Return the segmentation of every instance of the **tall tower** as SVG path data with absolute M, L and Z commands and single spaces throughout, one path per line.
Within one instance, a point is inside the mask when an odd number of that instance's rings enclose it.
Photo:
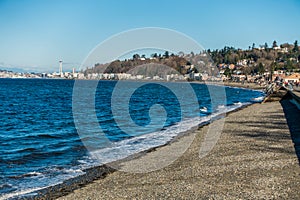
M 63 70 L 62 65 L 62 61 L 60 59 L 59 64 L 59 71 L 60 77 L 63 77 Z

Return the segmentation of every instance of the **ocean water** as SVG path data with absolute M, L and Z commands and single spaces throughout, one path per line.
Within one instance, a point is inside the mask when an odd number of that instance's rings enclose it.
M 106 81 L 80 81 L 84 97 L 84 92 L 93 94 L 88 88 L 91 83 L 97 86 L 91 103 L 87 103 L 78 98 L 74 105 L 74 86 L 77 81 L 69 80 L 29 79 L 0 79 L 0 199 L 21 196 L 40 189 L 63 182 L 64 180 L 84 174 L 83 170 L 89 167 L 120 159 L 143 150 L 164 144 L 181 133 L 200 123 L 210 120 L 210 117 L 233 110 L 245 105 L 261 101 L 264 96 L 263 92 L 245 89 L 225 87 L 226 99 L 219 98 L 222 86 L 208 86 L 203 84 L 187 83 L 145 83 Z M 93 149 L 103 154 L 102 158 L 93 159 L 88 151 Z M 95 113 L 96 125 L 91 126 L 93 120 L 90 116 L 89 109 Z M 196 102 L 190 95 L 190 91 L 186 91 L 189 86 L 196 97 Z M 94 138 L 100 131 L 103 133 L 100 138 Z M 128 116 L 124 117 L 124 109 L 128 111 Z M 99 145 L 103 139 L 111 145 L 103 142 L 103 146 Z M 122 96 L 130 94 L 127 100 Z M 162 114 L 163 119 L 154 116 Z M 134 92 L 130 93 L 130 88 L 134 88 Z M 81 109 L 74 110 L 76 106 Z M 117 86 L 122 86 L 116 91 Z M 134 121 L 134 125 L 128 124 Z M 175 90 L 181 94 L 176 94 Z

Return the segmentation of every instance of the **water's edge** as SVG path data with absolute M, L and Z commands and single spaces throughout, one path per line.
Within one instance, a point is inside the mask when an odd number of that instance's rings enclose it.
M 70 117 L 73 112 L 69 112 L 72 107 L 71 103 L 63 112 L 55 112 L 61 117 L 53 117 L 53 122 L 62 122 L 61 118 L 66 119 L 67 125 L 71 128 L 66 130 L 67 136 L 64 132 L 60 132 L 59 126 L 49 129 L 49 137 L 57 134 L 60 138 L 51 140 L 56 148 L 56 141 L 62 141 L 65 147 L 65 140 L 70 142 L 67 147 L 74 147 L 76 153 L 67 153 L 68 157 L 63 158 L 62 165 L 52 162 L 42 166 L 44 168 L 38 168 L 33 165 L 25 166 L 23 171 L 14 176 L 9 176 L 9 168 L 2 167 L 0 171 L 4 170 L 8 178 L 1 182 L 0 187 L 4 192 L 0 191 L 0 200 L 9 199 L 54 199 L 71 193 L 75 190 L 81 188 L 97 179 L 101 180 L 109 174 L 121 169 L 125 162 L 130 162 L 140 158 L 143 159 L 159 149 L 158 154 L 164 147 L 168 148 L 176 142 L 179 142 L 195 135 L 195 131 L 219 119 L 223 119 L 229 114 L 240 110 L 252 104 L 261 102 L 265 96 L 264 92 L 253 88 L 243 88 L 223 85 L 209 84 L 207 89 L 216 89 L 209 86 L 217 86 L 225 88 L 226 95 L 229 95 L 225 102 L 220 102 L 209 112 L 201 110 L 211 105 L 206 100 L 210 100 L 204 92 L 207 87 L 199 87 L 193 84 L 193 90 L 201 92 L 196 93 L 198 98 L 199 108 L 191 109 L 191 114 L 200 109 L 198 117 L 192 115 L 180 120 L 179 122 L 174 122 L 162 129 L 150 133 L 148 137 L 144 135 L 138 135 L 137 137 L 129 138 L 121 142 L 117 141 L 112 143 L 112 146 L 98 150 L 92 150 L 89 152 L 84 145 L 82 145 L 83 140 L 77 139 L 78 134 L 78 130 L 72 126 L 74 120 Z M 70 98 L 68 98 L 72 93 L 72 84 L 65 86 L 64 82 L 55 83 L 49 82 L 45 82 L 49 84 L 48 92 L 37 92 L 38 96 L 48 97 L 49 91 L 56 91 L 50 97 L 62 96 L 67 98 L 58 98 L 57 105 L 65 102 L 70 103 Z M 39 86 L 44 83 L 29 82 L 25 84 L 22 82 L 16 82 L 23 88 L 29 88 L 33 85 Z M 52 107 L 56 111 L 60 106 L 53 106 L 49 102 L 47 108 L 52 112 Z M 45 105 L 38 102 L 36 110 L 45 110 L 40 105 Z M 43 135 L 34 129 L 32 136 L 38 136 Z M 24 113 L 31 113 L 30 107 L 27 106 Z M 44 143 L 44 138 L 38 138 L 38 142 Z M 110 90 L 104 90 L 103 94 L 109 94 Z M 34 162 L 34 157 L 28 157 L 28 160 Z M 64 138 L 70 135 L 72 136 L 71 140 Z M 69 115 L 59 115 L 67 111 Z M 4 148 L 4 156 L 6 151 L 10 154 L 10 151 Z M 5 82 L 9 87 L 12 82 Z M 166 98 L 161 99 L 169 101 L 170 97 Z M 21 123 L 20 130 L 25 127 Z M 36 91 L 40 91 L 39 88 L 34 87 Z M 124 147 L 129 146 L 129 151 Z M 12 89 L 16 88 L 14 83 Z M 8 111 L 12 110 L 18 113 L 13 109 L 8 109 Z M 113 84 L 108 85 L 109 89 Z M 9 103 L 8 108 L 12 108 Z M 169 108 L 174 108 L 173 104 Z M 35 116 L 33 112 L 30 116 Z M 40 162 L 36 164 L 40 167 Z M 26 105 L 32 105 L 28 102 Z M 7 102 L 14 97 L 12 96 Z M 138 143 L 137 147 L 133 146 Z M 23 129 L 26 133 L 27 129 Z M 46 150 L 42 152 L 48 153 Z M 49 162 L 53 160 L 45 160 Z M 20 144 L 16 141 L 15 144 Z M 30 92 L 34 90 L 27 90 Z M 146 153 L 153 152 L 150 154 Z
M 225 117 L 229 114 L 239 111 L 249 106 L 256 104 L 257 103 L 250 103 L 252 104 L 243 105 L 237 108 L 226 113 L 222 113 L 212 118 L 208 121 L 203 122 L 199 124 L 199 125 L 195 127 L 191 127 L 188 131 L 183 132 L 171 140 L 162 145 L 156 146 L 129 156 L 123 159 L 116 161 L 114 161 L 110 164 L 105 164 L 98 166 L 93 167 L 83 170 L 84 174 L 64 181 L 56 185 L 47 187 L 33 192 L 30 192 L 24 195 L 20 196 L 16 196 L 8 198 L 9 200 L 16 199 L 55 199 L 59 197 L 65 196 L 73 192 L 73 191 L 91 183 L 96 180 L 103 178 L 117 170 L 111 167 L 110 168 L 111 164 L 115 166 L 123 162 L 141 157 L 150 152 L 155 151 L 164 146 L 169 145 L 181 138 L 187 136 L 195 131 L 200 129 L 205 126 L 206 126 L 219 119 Z

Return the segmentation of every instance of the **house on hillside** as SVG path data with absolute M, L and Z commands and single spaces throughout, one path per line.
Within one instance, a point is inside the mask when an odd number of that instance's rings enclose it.
M 295 73 L 289 76 L 287 76 L 284 78 L 284 82 L 286 82 L 289 83 L 287 82 L 294 83 L 299 83 L 300 81 L 300 74 L 299 73 Z
M 276 46 L 272 48 L 275 50 L 281 50 L 281 47 L 280 46 Z
M 277 70 L 272 73 L 275 75 L 285 75 L 285 70 Z
M 285 74 L 285 70 L 277 70 L 273 72 L 272 81 L 279 81 L 284 80 L 284 79 L 286 75 Z
M 293 45 L 287 43 L 283 43 L 285 44 L 280 45 L 281 49 L 281 52 L 284 53 L 288 53 L 288 51 L 293 49 Z
M 234 68 L 235 70 L 235 65 L 234 64 L 230 64 L 229 67 L 229 69 L 233 70 Z
M 248 62 L 247 59 L 243 59 L 238 61 L 237 61 L 236 65 L 243 66 L 247 65 Z

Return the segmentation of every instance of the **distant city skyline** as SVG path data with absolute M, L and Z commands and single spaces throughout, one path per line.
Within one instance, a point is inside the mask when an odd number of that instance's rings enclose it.
M 300 40 L 300 28 L 299 24 L 300 14 L 300 1 L 294 0 L 281 1 L 277 0 L 261 0 L 243 1 L 233 0 L 223 1 L 219 0 L 205 1 L 190 0 L 186 1 L 157 0 L 147 1 L 131 0 L 127 1 L 91 0 L 86 1 L 80 0 L 47 0 L 43 1 L 35 0 L 0 0 L 0 68 L 11 68 L 29 71 L 59 71 L 59 59 L 69 64 L 64 65 L 64 70 L 70 70 L 80 64 L 92 49 L 101 42 L 113 35 L 130 29 L 148 27 L 159 27 L 171 29 L 181 32 L 193 38 L 206 49 L 220 49 L 225 46 L 246 49 L 254 43 L 258 46 L 266 42 L 271 46 L 274 39 L 279 44 L 287 42 L 292 43 L 296 40 Z

